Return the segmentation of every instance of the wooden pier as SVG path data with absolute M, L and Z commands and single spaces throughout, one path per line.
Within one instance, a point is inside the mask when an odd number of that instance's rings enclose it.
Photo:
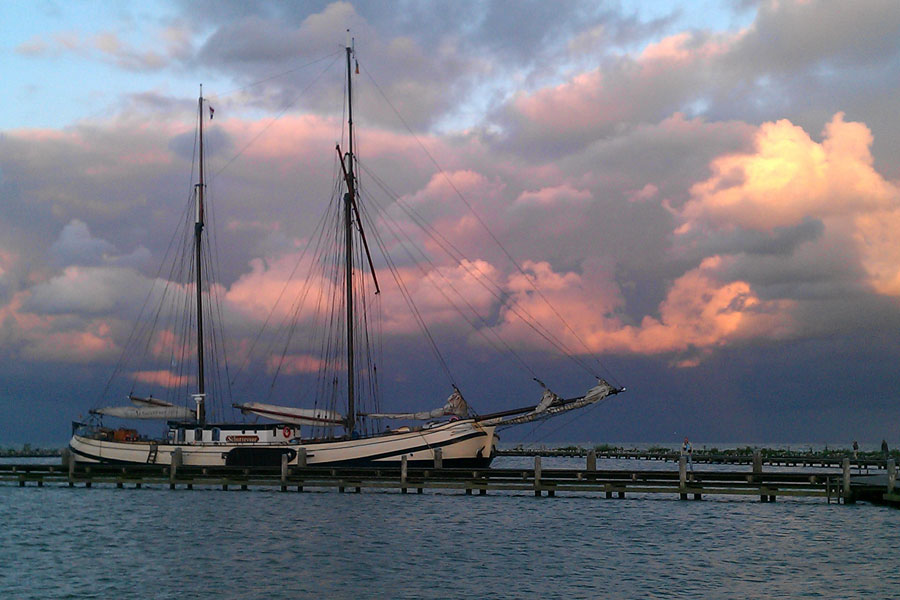
M 764 471 L 757 462 L 752 471 L 688 470 L 682 459 L 677 470 L 600 470 L 596 468 L 596 457 L 589 454 L 585 469 L 543 469 L 540 457 L 535 457 L 533 468 L 450 469 L 446 468 L 408 468 L 404 461 L 399 467 L 368 468 L 348 467 L 295 467 L 284 464 L 279 468 L 212 467 L 86 464 L 70 462 L 64 465 L 0 464 L 0 482 L 20 485 L 50 485 L 90 488 L 95 485 L 122 487 L 167 486 L 171 489 L 218 488 L 222 490 L 276 488 L 284 492 L 320 489 L 360 492 L 364 489 L 422 493 L 426 490 L 451 490 L 466 494 L 521 493 L 552 497 L 558 494 L 596 495 L 608 498 L 623 498 L 633 495 L 662 494 L 674 498 L 699 500 L 707 496 L 753 496 L 764 502 L 773 502 L 780 498 L 812 497 L 837 502 L 851 503 L 858 499 L 900 505 L 900 498 L 894 489 L 896 470 L 891 460 L 887 475 L 874 476 L 885 480 L 854 481 L 850 474 L 849 459 L 840 473 Z
M 751 454 L 741 454 L 717 452 L 709 452 L 694 450 L 692 458 L 694 464 L 740 465 L 752 465 L 755 460 L 760 460 L 763 465 L 802 468 L 822 468 L 841 469 L 844 458 L 850 458 L 852 467 L 861 471 L 886 469 L 888 459 L 867 457 L 853 458 L 843 455 L 764 453 L 757 451 Z M 670 462 L 677 463 L 681 455 L 679 451 L 669 451 L 665 452 L 616 449 L 610 450 L 594 450 L 582 447 L 554 448 L 521 448 L 499 449 L 498 456 L 521 457 L 560 457 L 585 458 L 593 451 L 598 459 L 607 459 Z

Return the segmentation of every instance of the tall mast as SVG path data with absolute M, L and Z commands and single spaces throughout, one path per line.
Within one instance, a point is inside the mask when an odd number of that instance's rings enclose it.
M 351 64 L 352 44 L 348 30 L 348 36 L 346 49 L 348 98 L 348 150 L 347 161 L 348 174 L 347 178 L 348 190 L 344 198 L 345 255 L 346 315 L 347 350 L 347 366 L 348 404 L 346 420 L 347 433 L 352 436 L 355 426 L 356 417 L 355 396 L 354 331 L 353 265 L 352 208 L 355 199 L 353 141 L 352 96 L 352 87 Z
M 205 423 L 205 389 L 203 327 L 202 292 L 202 263 L 201 256 L 202 234 L 204 226 L 204 200 L 205 182 L 204 177 L 203 108 L 202 85 L 201 83 L 198 103 L 199 125 L 199 182 L 196 186 L 195 252 L 196 266 L 197 337 L 198 385 L 198 391 L 195 397 L 197 404 L 197 418 L 200 423 Z

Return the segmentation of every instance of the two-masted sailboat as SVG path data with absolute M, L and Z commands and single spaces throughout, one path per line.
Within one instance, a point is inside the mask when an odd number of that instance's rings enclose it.
M 335 263 L 333 288 L 343 294 L 342 302 L 334 303 L 344 322 L 338 329 L 344 355 L 332 361 L 344 378 L 339 387 L 344 404 L 340 410 L 336 406 L 305 408 L 258 402 L 232 403 L 244 415 L 254 415 L 270 422 L 218 422 L 208 417 L 209 392 L 206 387 L 209 367 L 205 362 L 204 314 L 211 309 L 203 297 L 212 293 L 208 284 L 204 294 L 205 175 L 203 165 L 204 99 L 201 92 L 199 103 L 199 181 L 193 186 L 192 235 L 183 263 L 190 264 L 194 297 L 181 305 L 193 314 L 182 331 L 190 330 L 193 357 L 180 362 L 194 364 L 195 375 L 180 377 L 195 386 L 189 406 L 174 401 L 129 393 L 130 404 L 93 409 L 89 421 L 74 423 L 69 448 L 78 462 L 171 464 L 175 459 L 186 465 L 213 466 L 280 465 L 286 455 L 289 464 L 326 465 L 371 465 L 397 463 L 405 456 L 410 464 L 432 464 L 439 450 L 444 467 L 486 467 L 496 455 L 496 429 L 544 419 L 594 404 L 621 390 L 598 378 L 598 384 L 582 396 L 564 400 L 545 387 L 542 398 L 536 405 L 485 415 L 475 415 L 456 386 L 442 407 L 419 412 L 393 413 L 361 410 L 356 396 L 361 382 L 356 362 L 360 355 L 357 347 L 356 278 L 354 260 L 365 258 L 373 278 L 375 273 L 360 211 L 354 143 L 351 62 L 354 52 L 351 42 L 346 47 L 347 75 L 347 152 L 337 147 L 342 196 L 338 210 L 340 251 Z M 159 439 L 144 438 L 133 429 L 103 427 L 102 418 L 159 419 L 167 422 L 166 434 Z M 382 423 L 384 419 L 402 419 L 411 424 L 396 428 L 362 427 L 360 423 Z M 332 397 L 339 377 L 333 376 Z M 314 434 L 302 436 L 304 428 Z

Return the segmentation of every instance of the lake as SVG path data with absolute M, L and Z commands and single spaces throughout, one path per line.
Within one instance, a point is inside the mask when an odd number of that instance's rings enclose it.
M 535 498 L 532 494 L 467 496 L 460 492 L 408 494 L 366 491 L 361 494 L 341 494 L 331 491 L 301 493 L 258 489 L 243 492 L 214 489 L 170 490 L 165 486 L 131 489 L 0 485 L 0 510 L 4 524 L 0 537 L 0 598 L 463 598 L 884 598 L 900 596 L 897 539 L 900 511 L 866 504 L 845 506 L 812 499 L 761 503 L 751 498 L 714 498 L 685 502 L 658 496 L 607 499 L 594 495 Z M 574 466 L 583 462 L 562 459 L 558 466 Z

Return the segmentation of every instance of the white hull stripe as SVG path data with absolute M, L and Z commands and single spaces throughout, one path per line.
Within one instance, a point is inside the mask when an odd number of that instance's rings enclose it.
M 478 437 L 484 437 L 488 434 L 483 431 L 477 431 L 459 437 L 430 444 L 426 443 L 377 454 L 366 454 L 353 458 L 338 460 L 317 462 L 309 466 L 324 465 L 338 465 L 381 460 L 431 449 L 440 448 L 453 445 Z M 75 448 L 70 445 L 69 449 L 75 454 L 88 459 L 103 463 L 120 464 L 144 464 L 143 462 L 131 461 L 93 455 Z M 271 447 L 287 450 L 304 447 L 310 450 L 316 450 L 316 444 L 306 446 L 298 446 L 288 445 Z M 222 448 L 223 454 L 235 448 L 257 448 L 261 446 L 235 446 L 228 449 Z M 184 447 L 190 448 L 190 445 L 160 445 L 159 448 Z M 307 458 L 315 457 L 315 452 L 309 452 Z

